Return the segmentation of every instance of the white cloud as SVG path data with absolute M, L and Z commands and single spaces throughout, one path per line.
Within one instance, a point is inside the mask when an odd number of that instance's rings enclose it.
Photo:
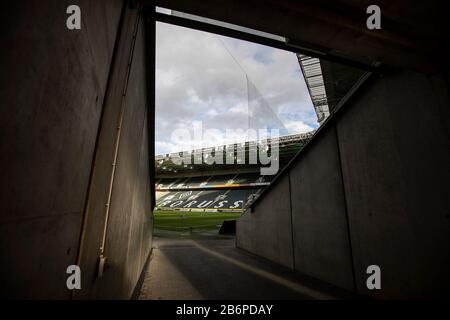
M 305 133 L 314 130 L 314 127 L 311 126 L 301 121 L 292 121 L 285 124 L 285 125 L 288 130 L 290 134 L 301 133 Z
M 291 53 L 247 42 L 162 23 L 157 23 L 156 54 L 156 154 L 186 150 L 185 144 L 171 140 L 172 132 L 176 129 L 193 129 L 193 121 L 202 121 L 204 129 L 216 129 L 222 133 L 227 129 L 248 128 L 247 112 L 248 95 L 245 71 L 252 82 L 290 133 L 305 132 L 313 129 L 317 125 L 313 108 L 295 56 Z M 213 143 L 217 137 L 211 137 L 210 141 L 192 141 L 194 145 Z

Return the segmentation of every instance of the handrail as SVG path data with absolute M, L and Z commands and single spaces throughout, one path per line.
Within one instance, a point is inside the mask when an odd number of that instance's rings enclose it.
M 105 260 L 105 250 L 108 227 L 112 196 L 118 157 L 121 136 L 125 111 L 125 99 L 128 87 L 129 79 L 131 72 L 131 67 L 134 55 L 134 51 L 139 25 L 142 19 L 142 5 L 141 5 L 136 16 L 136 20 L 134 23 L 134 27 L 130 50 L 128 59 L 128 63 L 126 72 L 125 81 L 122 93 L 120 110 L 116 128 L 113 158 L 112 160 L 108 191 L 107 201 L 105 205 L 103 230 L 102 231 L 102 240 L 99 249 L 99 262 L 98 277 L 103 276 L 103 268 Z

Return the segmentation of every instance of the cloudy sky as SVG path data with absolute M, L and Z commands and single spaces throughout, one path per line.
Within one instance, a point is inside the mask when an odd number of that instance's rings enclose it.
M 265 123 L 267 127 L 274 127 L 273 123 L 283 124 L 282 134 L 291 134 L 311 131 L 318 126 L 312 104 L 295 55 L 293 53 L 239 40 L 163 23 L 157 23 L 156 56 L 156 154 L 161 154 L 208 146 L 218 145 L 227 130 L 241 129 L 243 133 L 249 126 L 255 129 L 255 123 Z M 180 133 L 189 132 L 191 140 L 189 146 L 179 138 Z M 203 136 L 199 133 L 200 127 L 207 135 Z M 255 116 L 249 118 L 249 112 Z M 242 135 L 242 142 L 247 136 Z

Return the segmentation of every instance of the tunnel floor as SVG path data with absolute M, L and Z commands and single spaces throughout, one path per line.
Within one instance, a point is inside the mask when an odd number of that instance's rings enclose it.
M 214 300 L 245 299 L 341 299 L 352 298 L 349 294 L 310 278 L 299 275 L 290 270 L 253 255 L 235 247 L 235 241 L 233 237 L 211 238 L 190 238 L 184 239 L 158 238 L 154 239 L 152 256 L 145 272 L 139 299 L 166 300 L 171 299 Z

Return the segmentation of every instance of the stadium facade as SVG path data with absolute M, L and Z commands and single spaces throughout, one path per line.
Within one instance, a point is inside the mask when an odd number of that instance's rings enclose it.
M 213 148 L 206 148 L 156 156 L 155 165 L 157 181 L 155 186 L 156 196 L 156 210 L 208 211 L 222 211 L 226 212 L 235 211 L 242 212 L 271 182 L 276 175 L 261 175 L 261 164 L 251 164 L 246 160 L 250 158 L 249 154 L 255 151 L 259 152 L 259 147 L 270 145 L 267 141 L 252 141 L 240 144 L 225 145 Z M 275 138 L 279 149 L 278 159 L 280 171 L 311 138 L 314 131 L 308 133 L 291 135 Z M 192 161 L 188 164 L 179 164 L 174 158 L 179 159 L 184 154 L 190 154 L 193 160 L 195 155 L 205 155 L 216 150 L 226 150 L 226 154 L 231 152 L 238 164 L 211 164 L 207 164 L 203 160 L 201 164 L 196 164 Z M 244 151 L 244 159 L 240 159 L 237 151 L 241 147 Z
M 249 141 L 242 143 L 179 152 L 155 156 L 155 163 L 156 181 L 155 185 L 156 203 L 155 210 L 206 211 L 243 212 L 270 184 L 276 175 L 261 175 L 261 164 L 249 164 L 250 153 L 259 154 L 259 148 L 271 146 L 274 139 L 278 148 L 279 173 L 313 136 L 316 130 L 310 132 L 265 139 L 258 141 Z M 319 124 L 323 123 L 329 115 L 329 100 L 322 73 L 322 66 L 319 59 L 297 54 L 297 57 Z M 270 109 L 264 99 L 256 88 L 251 85 L 254 98 L 249 101 L 249 113 L 271 113 Z M 223 162 L 208 165 L 204 154 L 214 154 L 218 149 L 223 151 Z M 249 122 L 257 122 L 255 115 L 249 114 Z M 231 165 L 225 160 L 230 158 L 230 153 L 235 162 Z M 179 163 L 179 159 L 185 159 L 188 154 L 188 163 Z M 269 120 L 277 117 L 272 115 Z M 243 154 L 238 150 L 245 150 Z

